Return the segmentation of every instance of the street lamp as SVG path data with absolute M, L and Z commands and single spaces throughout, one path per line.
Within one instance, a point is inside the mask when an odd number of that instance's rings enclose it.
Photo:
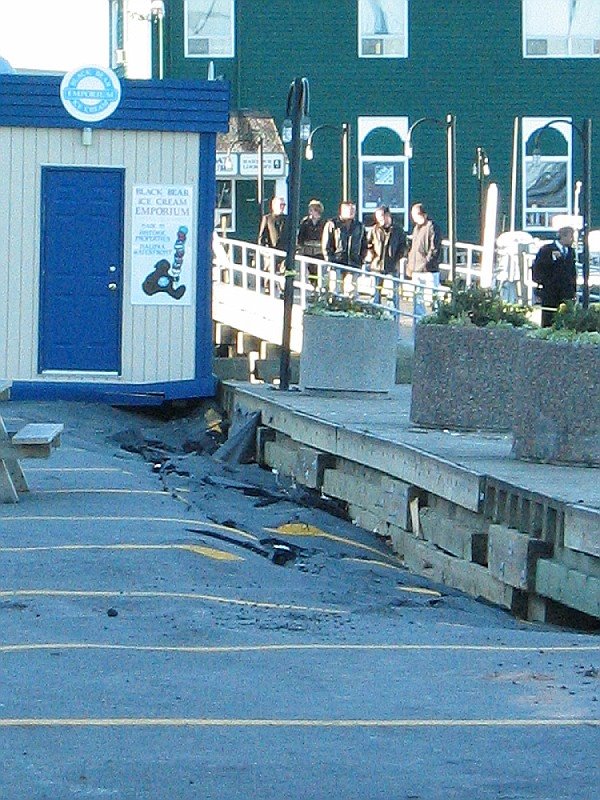
M 296 77 L 289 87 L 286 109 L 286 117 L 283 124 L 282 135 L 283 141 L 291 144 L 288 180 L 289 210 L 289 230 L 294 233 L 289 236 L 285 264 L 284 302 L 283 315 L 282 344 L 280 363 L 280 389 L 284 391 L 289 389 L 290 378 L 291 332 L 293 299 L 294 293 L 296 232 L 298 228 L 300 216 L 300 201 L 302 154 L 302 141 L 307 141 L 310 137 L 310 92 L 308 79 Z
M 413 156 L 412 135 L 414 130 L 422 123 L 429 122 L 446 127 L 447 152 L 447 211 L 449 251 L 450 282 L 454 283 L 456 268 L 456 241 L 457 237 L 456 184 L 456 116 L 448 113 L 444 121 L 437 118 L 425 117 L 418 119 L 409 127 L 404 145 L 404 156 L 409 159 Z
M 152 20 L 157 27 L 158 35 L 158 77 L 161 81 L 164 76 L 164 27 L 165 7 L 164 0 L 151 0 L 150 11 L 150 16 Z
M 349 152 L 349 147 L 350 127 L 349 123 L 342 123 L 340 140 L 341 146 L 341 168 L 342 172 L 341 179 L 341 201 L 350 199 L 350 175 Z M 313 159 L 314 153 L 312 144 L 314 135 L 320 130 L 326 128 L 334 130 L 338 130 L 338 126 L 331 124 L 321 124 L 312 130 L 308 139 L 305 151 L 305 157 L 308 161 Z
M 544 130 L 557 124 L 568 123 L 579 137 L 582 145 L 583 165 L 583 194 L 584 198 L 583 207 L 583 253 L 582 257 L 583 289 L 582 303 L 584 308 L 588 309 L 590 296 L 589 287 L 589 271 L 590 267 L 589 234 L 592 225 L 591 190 L 591 172 L 592 122 L 591 118 L 586 118 L 580 127 L 568 119 L 554 119 L 549 121 L 537 131 L 533 148 L 534 154 L 539 153 L 539 140 Z
M 232 151 L 236 144 L 244 144 L 256 146 L 257 158 L 257 203 L 259 218 L 259 222 L 262 217 L 264 204 L 264 140 L 261 134 L 256 137 L 251 139 L 247 137 L 241 137 L 234 140 L 229 146 L 224 161 L 224 165 L 227 170 L 231 170 L 233 166 Z
M 487 154 L 483 147 L 477 146 L 476 151 L 475 160 L 472 167 L 472 175 L 477 178 L 479 185 L 479 213 L 480 235 L 480 242 L 483 242 L 484 234 L 484 220 L 485 202 L 486 180 L 489 176 L 491 171 Z

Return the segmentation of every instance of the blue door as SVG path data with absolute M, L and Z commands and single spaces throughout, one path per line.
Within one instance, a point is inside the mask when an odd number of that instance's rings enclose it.
M 45 167 L 42 173 L 42 212 L 39 371 L 50 370 L 120 372 L 123 233 L 124 170 L 107 168 Z

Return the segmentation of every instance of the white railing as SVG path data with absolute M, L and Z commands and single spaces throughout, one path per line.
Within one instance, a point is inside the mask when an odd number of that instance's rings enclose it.
M 283 325 L 284 252 L 263 247 L 250 242 L 222 237 L 215 233 L 213 241 L 213 320 L 272 343 L 280 345 Z M 326 290 L 340 295 L 353 296 L 379 307 L 383 307 L 398 319 L 399 325 L 410 327 L 423 310 L 421 304 L 430 311 L 434 300 L 450 291 L 445 285 L 434 289 L 418 287 L 411 280 L 371 271 L 367 268 L 357 269 L 298 255 L 295 259 L 294 302 L 292 313 L 292 349 L 298 353 L 301 348 L 302 326 L 302 312 L 316 291 Z M 507 267 L 501 258 L 496 258 L 493 281 L 507 301 L 532 305 L 535 285 L 531 279 L 531 262 L 535 256 L 523 253 Z M 482 247 L 459 242 L 456 249 L 457 257 L 456 273 L 468 286 L 480 280 Z M 448 279 L 450 269 L 446 260 L 440 264 L 441 279 Z M 593 269 L 591 284 L 600 284 L 600 271 Z M 447 256 L 448 240 L 443 242 L 442 257 Z
M 296 254 L 295 260 L 294 303 L 304 310 L 308 299 L 317 291 L 325 290 L 342 295 L 354 295 L 366 301 L 385 306 L 394 315 L 412 317 L 415 294 L 415 285 L 412 280 L 370 271 L 367 264 L 364 268 L 352 268 Z M 285 253 L 241 240 L 225 238 L 216 234 L 213 241 L 214 261 L 213 280 L 215 284 L 222 284 L 242 289 L 273 300 L 281 299 L 284 284 L 283 269 Z M 481 246 L 457 242 L 457 262 L 456 273 L 469 285 L 480 278 Z M 440 270 L 442 279 L 448 277 L 450 269 L 448 263 L 442 260 Z M 429 293 L 443 295 L 449 290 L 441 285 Z M 448 241 L 443 241 L 444 253 L 448 247 Z M 381 301 L 375 302 L 379 293 Z

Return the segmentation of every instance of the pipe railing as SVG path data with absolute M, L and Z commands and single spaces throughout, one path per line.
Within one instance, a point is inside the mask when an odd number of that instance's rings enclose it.
M 339 295 L 354 296 L 365 302 L 382 307 L 398 318 L 416 317 L 415 304 L 418 294 L 425 293 L 425 306 L 431 307 L 434 299 L 442 297 L 451 290 L 445 286 L 423 290 L 415 285 L 412 280 L 368 270 L 368 264 L 363 268 L 353 268 L 297 254 L 295 260 L 294 305 L 304 310 L 317 291 L 328 291 Z M 215 234 L 213 242 L 214 262 L 213 281 L 259 294 L 265 301 L 280 304 L 284 285 L 283 269 L 285 253 L 245 241 L 226 238 Z M 467 287 L 478 282 L 480 275 L 481 246 L 457 241 L 456 277 L 461 277 Z M 533 305 L 535 284 L 531 278 L 531 264 L 535 256 L 524 252 L 520 257 L 519 279 L 511 282 L 516 294 L 512 301 L 526 305 Z M 449 277 L 450 269 L 446 260 L 448 241 L 442 241 L 442 260 L 440 270 L 442 279 Z M 504 287 L 500 265 L 496 263 L 494 284 L 502 291 Z M 600 264 L 591 266 L 592 285 L 600 285 Z M 593 293 L 592 301 L 599 301 L 599 297 Z M 581 287 L 583 279 L 580 275 L 577 282 Z

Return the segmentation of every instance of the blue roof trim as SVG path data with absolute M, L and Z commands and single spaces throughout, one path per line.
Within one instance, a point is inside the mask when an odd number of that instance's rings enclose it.
M 205 133 L 227 132 L 229 125 L 230 85 L 223 81 L 188 81 L 174 80 L 122 81 L 122 99 L 118 108 L 108 119 L 95 123 L 84 123 L 71 117 L 61 103 L 59 91 L 62 78 L 58 76 L 39 76 L 0 74 L 0 127 L 68 128 L 89 127 L 112 130 L 142 130 Z

